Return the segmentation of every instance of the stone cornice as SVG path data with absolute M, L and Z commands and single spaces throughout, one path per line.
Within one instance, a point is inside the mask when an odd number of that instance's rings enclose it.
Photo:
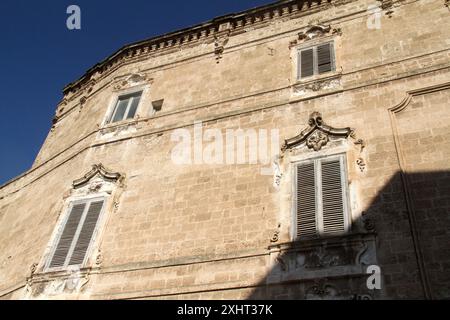
M 220 51 L 220 43 L 222 38 L 246 32 L 247 28 L 266 24 L 269 21 L 288 17 L 291 18 L 312 8 L 322 9 L 332 5 L 344 4 L 356 0 L 283 0 L 270 4 L 234 14 L 225 15 L 195 26 L 127 45 L 126 45 L 104 60 L 91 68 L 78 80 L 67 85 L 63 90 L 64 96 L 76 93 L 92 86 L 108 71 L 122 62 L 127 61 L 140 56 L 170 51 L 185 46 L 195 45 L 202 42 L 219 43 L 216 49 Z

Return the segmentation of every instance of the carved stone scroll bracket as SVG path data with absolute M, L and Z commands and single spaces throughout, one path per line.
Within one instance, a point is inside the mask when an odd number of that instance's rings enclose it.
M 364 172 L 366 167 L 366 164 L 363 158 L 362 159 L 361 157 L 356 160 L 356 163 L 359 168 L 361 172 Z
M 87 101 L 87 97 L 84 96 L 80 98 L 79 103 L 79 113 L 81 113 Z
M 283 175 L 280 164 L 281 157 L 282 156 L 278 155 L 274 157 L 274 161 L 272 162 L 273 178 L 273 185 L 276 190 L 279 190 L 281 184 L 281 180 L 283 176 Z
M 33 276 L 37 270 L 38 264 L 39 263 L 33 263 L 30 267 L 30 276 Z
M 229 30 L 225 30 L 225 31 L 218 34 L 214 36 L 214 53 L 217 65 L 219 63 L 220 63 L 221 58 L 222 59 L 225 48 L 225 45 L 228 43 L 229 39 Z
M 320 113 L 318 112 L 313 112 L 309 118 L 309 126 L 304 129 L 300 134 L 292 138 L 286 140 L 282 148 L 282 151 L 293 148 L 304 143 L 307 147 L 316 151 L 321 150 L 323 146 L 327 145 L 331 137 L 342 137 L 346 138 L 352 133 L 352 129 L 348 127 L 346 128 L 335 128 L 325 124 Z
M 391 18 L 394 12 L 393 9 L 394 5 L 394 1 L 392 0 L 379 0 L 377 1 L 381 2 L 380 6 L 383 11 L 384 9 L 386 16 L 387 14 L 388 18 Z
M 97 267 L 100 267 L 103 262 L 103 255 L 100 249 L 99 251 L 98 249 L 98 253 L 96 257 L 95 263 Z
M 279 223 L 276 230 L 274 232 L 270 240 L 271 243 L 275 243 L 279 241 L 279 237 L 280 233 L 281 224 Z
M 349 136 L 353 139 L 353 143 L 355 146 L 359 146 L 359 156 L 356 160 L 355 162 L 361 173 L 365 172 L 366 170 L 366 164 L 365 160 L 363 156 L 363 152 L 366 147 L 366 142 L 362 139 L 356 137 L 355 131 L 351 131 L 353 132 Z
M 374 222 L 373 219 L 368 216 L 368 215 L 363 212 L 362 215 L 362 220 L 365 230 L 369 232 L 374 232 L 376 231 L 376 227 Z

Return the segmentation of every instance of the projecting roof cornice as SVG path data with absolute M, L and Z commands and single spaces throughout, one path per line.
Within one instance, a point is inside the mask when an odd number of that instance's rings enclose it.
M 139 56 L 172 49 L 185 45 L 190 45 L 208 39 L 216 44 L 216 53 L 221 54 L 221 48 L 222 38 L 245 32 L 247 27 L 255 25 L 263 24 L 269 21 L 282 18 L 295 16 L 314 9 L 319 10 L 332 4 L 336 5 L 340 3 L 347 3 L 353 0 L 284 0 L 238 13 L 226 15 L 195 26 L 152 38 L 125 46 L 107 58 L 90 69 L 78 80 L 66 86 L 63 90 L 64 95 L 71 93 L 75 93 L 89 85 L 119 63 L 132 59 Z

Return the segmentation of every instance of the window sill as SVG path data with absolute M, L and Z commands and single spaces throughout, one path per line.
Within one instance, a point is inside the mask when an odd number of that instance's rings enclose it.
M 138 122 L 139 122 L 137 117 L 133 119 L 125 120 L 112 123 L 109 123 L 103 126 L 99 131 L 101 136 L 107 135 L 105 136 L 115 135 L 119 134 L 123 132 L 127 133 L 136 131 L 136 129 Z
M 61 268 L 56 268 L 52 269 L 44 270 L 38 273 L 34 273 L 32 277 L 33 279 L 38 281 L 43 279 L 48 280 L 56 279 L 67 278 L 72 275 L 76 272 L 76 273 L 81 275 L 88 274 L 92 268 L 88 267 L 85 267 L 77 269 Z
M 62 269 L 46 270 L 34 273 L 27 279 L 27 285 L 26 290 L 28 299 L 44 299 L 56 297 L 59 295 L 65 295 L 66 299 L 68 294 L 78 294 L 83 286 L 89 281 L 89 274 L 96 273 L 99 267 L 84 267 L 79 269 Z
M 303 281 L 326 277 L 359 277 L 366 276 L 366 266 L 377 264 L 376 251 L 376 237 L 375 233 L 350 233 L 345 235 L 305 240 L 300 240 L 286 243 L 274 244 L 269 247 L 271 264 L 272 264 L 271 271 L 267 279 L 268 283 L 280 283 L 294 281 Z
M 341 81 L 342 73 L 334 71 L 335 72 L 329 72 L 325 74 L 318 75 L 302 79 L 298 79 L 292 86 L 292 95 L 296 97 L 301 96 L 310 96 L 319 94 L 325 92 L 340 90 L 342 90 L 342 86 Z
M 366 239 L 374 239 L 376 234 L 373 232 L 350 232 L 345 234 L 339 235 L 331 235 L 327 236 L 315 237 L 300 239 L 295 240 L 287 242 L 273 244 L 269 246 L 270 250 L 278 249 L 283 251 L 288 250 L 305 249 L 312 248 L 320 246 L 329 246 L 346 244 L 356 242 L 360 243 Z

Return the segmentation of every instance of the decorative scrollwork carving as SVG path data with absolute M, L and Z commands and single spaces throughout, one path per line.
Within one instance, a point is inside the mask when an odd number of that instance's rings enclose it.
M 356 161 L 356 163 L 358 166 L 361 172 L 364 172 L 366 166 L 365 162 L 363 158 L 358 158 Z
M 318 112 L 313 112 L 309 118 L 309 127 L 305 128 L 300 134 L 295 137 L 285 140 L 282 150 L 284 151 L 288 149 L 292 148 L 305 142 L 308 147 L 313 149 L 318 152 L 322 147 L 328 143 L 330 136 L 343 137 L 347 138 L 351 134 L 352 130 L 350 127 L 345 128 L 334 128 L 325 124 L 320 113 Z
M 363 150 L 366 146 L 365 141 L 362 139 L 357 139 L 354 143 L 355 145 L 359 145 L 360 147 L 360 152 L 364 151 Z
M 275 230 L 270 240 L 270 242 L 274 243 L 279 241 L 279 237 L 281 224 L 278 224 L 277 230 Z
M 371 232 L 375 231 L 375 224 L 373 220 L 369 217 L 365 215 L 363 215 L 362 218 L 364 226 L 364 227 L 367 231 Z
M 73 182 L 73 187 L 76 188 L 86 184 L 87 183 L 95 176 L 98 174 L 104 179 L 107 180 L 111 180 L 116 181 L 123 177 L 120 173 L 116 172 L 113 172 L 107 169 L 100 163 L 101 164 L 97 164 L 93 165 L 91 170 L 81 178 L 74 181 Z
M 227 29 L 226 31 L 219 34 L 215 35 L 214 40 L 214 53 L 216 57 L 216 63 L 219 63 L 223 55 L 224 50 L 225 46 L 228 42 L 229 38 L 229 32 Z
M 340 29 L 332 29 L 330 25 L 314 24 L 310 24 L 308 28 L 304 31 L 299 33 L 298 36 L 298 40 L 301 41 L 310 40 L 319 37 L 331 34 L 333 35 L 335 34 L 339 35 L 342 33 Z
M 328 135 L 325 133 L 321 131 L 316 130 L 308 137 L 306 141 L 306 146 L 307 144 L 308 148 L 315 150 L 313 151 L 318 151 L 324 146 L 328 143 L 329 139 Z
M 30 274 L 33 275 L 34 275 L 37 269 L 38 264 L 37 263 L 33 263 L 30 267 Z
M 95 262 L 97 266 L 100 266 L 102 264 L 103 260 L 103 256 L 100 250 L 99 250 L 97 255 L 96 258 Z

